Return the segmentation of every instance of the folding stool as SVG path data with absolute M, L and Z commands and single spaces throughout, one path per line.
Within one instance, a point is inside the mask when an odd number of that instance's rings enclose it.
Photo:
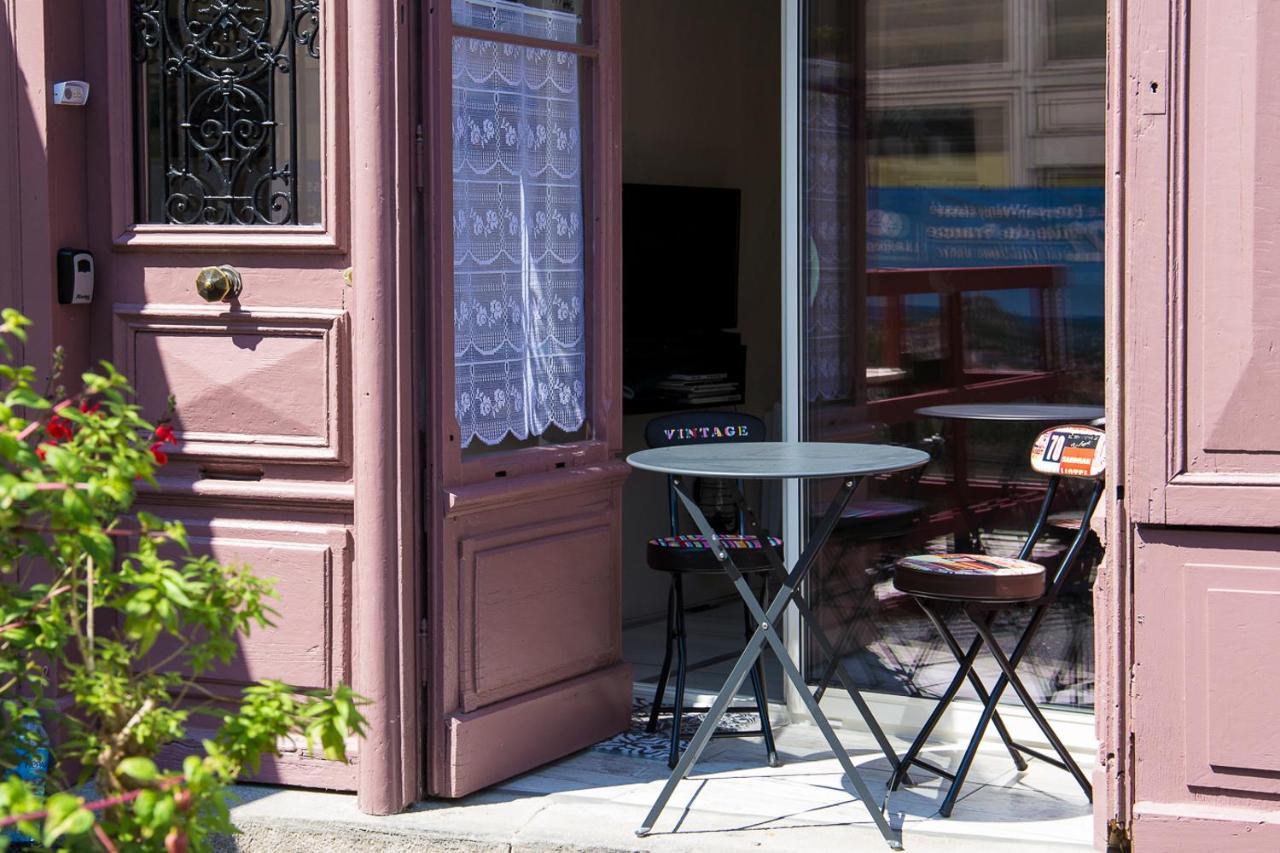
M 975 554 L 924 555 L 902 559 L 896 565 L 894 584 L 897 589 L 912 596 L 945 641 L 960 666 L 956 674 L 889 781 L 889 791 L 897 790 L 912 763 L 952 781 L 940 809 L 942 816 L 950 816 L 988 725 L 994 723 L 1018 770 L 1027 768 L 1022 753 L 1036 757 L 1070 772 L 1091 802 L 1092 794 L 1090 783 L 1052 728 L 1016 672 L 1050 606 L 1056 601 L 1086 548 L 1092 517 L 1104 491 L 1105 433 L 1095 426 L 1067 425 L 1044 430 L 1036 439 L 1031 452 L 1032 469 L 1050 477 L 1039 515 L 1017 559 Z M 965 681 L 969 680 L 985 708 L 954 775 L 921 759 L 919 754 L 939 721 Z M 1080 478 L 1094 481 L 1073 540 L 1051 580 L 1044 566 L 1027 560 L 1047 526 L 1058 487 L 1063 478 Z M 998 702 L 1010 684 L 1056 753 L 1056 758 L 1013 741 L 997 712 Z M 1025 604 L 1035 605 L 1031 616 L 1011 654 L 1006 655 L 997 642 L 992 629 L 996 615 L 1007 607 Z M 958 603 L 978 634 L 965 651 L 940 614 L 938 606 L 946 602 Z M 989 695 L 972 665 L 984 644 L 1002 672 Z

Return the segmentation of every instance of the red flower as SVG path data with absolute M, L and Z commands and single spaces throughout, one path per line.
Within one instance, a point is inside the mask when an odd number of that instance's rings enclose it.
M 100 403 L 96 403 L 91 404 L 87 401 L 82 401 L 78 409 L 83 413 L 88 414 L 94 414 L 98 412 L 100 408 Z
M 44 446 L 38 446 L 35 451 L 38 458 L 42 461 L 44 461 L 46 457 L 46 452 Z
M 56 415 L 54 415 L 50 420 L 46 428 L 48 435 L 55 440 L 66 440 L 72 438 L 72 432 L 68 421 Z
M 168 455 L 163 451 L 161 442 L 156 442 L 150 446 L 150 451 L 158 465 L 166 465 L 168 461 Z
M 155 436 L 159 443 L 166 443 L 177 444 L 177 440 L 172 428 L 165 424 L 159 424 L 155 430 Z

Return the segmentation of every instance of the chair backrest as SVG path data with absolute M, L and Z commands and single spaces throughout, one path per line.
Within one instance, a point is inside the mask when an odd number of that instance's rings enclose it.
M 1032 445 L 1031 466 L 1036 472 L 1050 476 L 1040 513 L 1019 555 L 1019 559 L 1028 560 L 1036 543 L 1045 529 L 1048 517 L 1060 480 L 1064 478 L 1086 479 L 1094 481 L 1083 512 L 1080 527 L 1069 546 L 1048 586 L 1046 596 L 1049 601 L 1056 599 L 1082 552 L 1090 531 L 1091 520 L 1103 495 L 1106 463 L 1106 447 L 1105 432 L 1100 427 L 1079 425 L 1062 425 L 1043 430 Z
M 751 443 L 765 441 L 765 428 L 763 420 L 751 415 L 733 412 L 697 410 L 670 414 L 651 419 L 646 426 L 645 435 L 649 448 L 691 444 L 720 443 Z M 678 535 L 680 528 L 680 511 L 675 492 L 674 478 L 668 477 L 670 535 Z M 737 511 L 737 531 L 741 533 L 746 522 L 742 511 Z M 739 480 L 738 489 L 743 489 Z
M 651 419 L 646 426 L 645 437 L 649 448 L 677 445 L 707 443 L 760 442 L 765 440 L 765 426 L 762 420 L 754 416 L 740 413 L 717 411 L 690 411 L 670 414 Z
M 1031 466 L 1036 472 L 1052 476 L 1092 479 L 1097 479 L 1105 475 L 1106 461 L 1106 442 L 1104 430 L 1094 426 L 1074 425 L 1063 425 L 1044 430 L 1035 440 L 1031 453 Z

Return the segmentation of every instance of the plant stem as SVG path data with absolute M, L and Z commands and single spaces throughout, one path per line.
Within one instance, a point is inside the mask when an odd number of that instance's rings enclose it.
M 94 828 L 94 833 L 98 840 L 103 846 L 108 853 L 118 853 L 118 849 L 102 827 L 101 824 L 95 823 Z
M 140 788 L 118 795 L 84 804 L 84 808 L 90 811 L 100 811 L 129 803 L 138 797 L 144 790 L 153 789 L 167 790 L 182 782 L 184 778 L 180 775 L 173 775 L 159 780 L 148 788 Z M 0 818 L 0 830 L 21 822 L 42 820 L 48 816 L 48 810 L 43 810 Z
M 93 557 L 88 557 L 86 573 L 87 590 L 86 627 L 88 650 L 89 654 L 85 661 L 87 671 L 93 674 L 95 665 L 96 644 L 95 629 L 95 600 L 94 596 L 95 574 L 95 565 Z

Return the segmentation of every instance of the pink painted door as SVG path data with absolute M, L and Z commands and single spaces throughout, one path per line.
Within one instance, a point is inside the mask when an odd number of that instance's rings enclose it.
M 1121 313 L 1111 330 L 1124 364 L 1118 415 L 1122 511 L 1114 565 L 1132 567 L 1132 601 L 1118 594 L 1110 601 L 1131 624 L 1132 662 L 1112 685 L 1128 724 L 1111 735 L 1107 753 L 1132 762 L 1125 779 L 1134 850 L 1280 850 L 1280 716 L 1280 533 L 1280 252 L 1280 52 L 1280 5 L 1256 0 L 1217 0 L 1211 3 L 1130 1 L 1123 8 L 1125 38 L 1117 66 L 1122 93 L 1114 119 L 1123 130 L 1123 198 L 1116 221 L 1123 227 L 1123 275 L 1113 277 Z
M 628 469 L 617 457 L 621 448 L 618 0 L 497 3 L 481 0 L 432 3 L 425 23 L 424 132 L 428 162 L 426 216 L 419 220 L 427 247 L 427 484 L 428 574 L 425 629 L 428 672 L 427 790 L 432 795 L 459 797 L 624 730 L 630 721 L 631 669 L 621 660 L 620 491 Z
M 85 148 L 90 239 L 98 265 L 91 344 L 94 357 L 110 359 L 132 378 L 148 416 L 162 416 L 169 394 L 176 399 L 175 429 L 181 442 L 143 508 L 187 523 L 193 547 L 276 580 L 278 626 L 242 639 L 242 659 L 207 680 L 211 691 L 235 691 L 248 680 L 275 678 L 305 689 L 351 682 L 352 511 L 349 283 L 344 98 L 338 96 L 342 60 L 341 2 L 295 3 L 272 1 L 238 4 L 84 3 L 86 78 L 93 83 Z M 354 788 L 355 767 L 312 758 L 295 749 L 264 771 L 265 778 L 319 787 Z M 207 302 L 196 292 L 197 273 L 226 264 L 237 269 L 243 290 L 228 301 Z

